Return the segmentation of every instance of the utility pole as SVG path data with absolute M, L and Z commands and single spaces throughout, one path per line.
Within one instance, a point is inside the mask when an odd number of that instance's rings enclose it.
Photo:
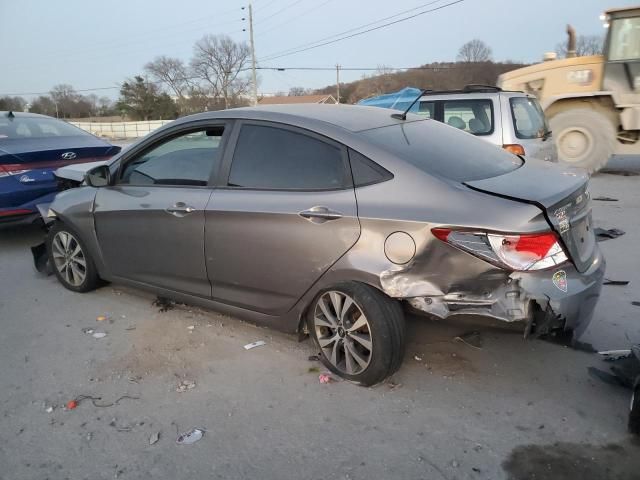
M 254 39 L 253 26 L 252 5 L 250 2 L 248 7 L 249 11 L 249 19 L 250 41 L 250 45 L 252 60 L 252 79 L 253 83 L 252 102 L 255 107 L 258 103 L 257 82 L 256 65 L 256 61 Z
M 338 64 L 336 64 L 336 86 L 337 98 L 336 98 L 338 105 L 340 102 L 340 78 L 339 74 L 340 70 L 340 65 Z

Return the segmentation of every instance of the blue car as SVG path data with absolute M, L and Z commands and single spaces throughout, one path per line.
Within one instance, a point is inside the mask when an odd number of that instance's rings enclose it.
M 16 112 L 0 112 L 0 223 L 27 223 L 39 218 L 37 205 L 51 202 L 58 189 L 54 170 L 70 164 L 106 160 L 120 151 L 121 147 L 115 146 L 65 122 L 44 115 Z

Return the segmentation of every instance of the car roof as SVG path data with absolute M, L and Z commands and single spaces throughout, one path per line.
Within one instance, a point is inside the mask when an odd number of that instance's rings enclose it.
M 514 97 L 534 97 L 533 95 L 519 91 L 482 91 L 478 92 L 450 91 L 444 91 L 440 92 L 430 92 L 422 96 L 420 100 L 423 101 L 434 101 L 444 99 L 480 99 L 495 98 L 501 96 L 509 98 Z
M 12 114 L 17 118 L 54 118 L 49 116 L 33 113 L 27 112 L 11 111 Z M 0 117 L 7 117 L 9 113 L 9 111 L 0 111 Z
M 272 121 L 312 128 L 328 124 L 353 132 L 357 132 L 402 123 L 404 121 L 390 117 L 395 110 L 374 107 L 353 105 L 305 104 L 293 104 L 291 105 L 271 105 L 237 108 L 220 111 L 206 112 L 181 118 L 177 122 L 210 119 L 244 119 Z M 406 121 L 424 121 L 424 117 L 408 114 Z

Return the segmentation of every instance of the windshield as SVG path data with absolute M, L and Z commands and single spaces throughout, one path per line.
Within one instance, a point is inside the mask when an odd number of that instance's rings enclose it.
M 474 137 L 474 136 L 436 122 L 425 120 L 404 123 L 360 132 L 371 142 L 407 161 L 425 172 L 459 182 L 464 182 L 489 178 L 501 175 L 517 169 L 522 165 L 522 159 L 494 145 Z
M 537 100 L 529 97 L 512 97 L 510 101 L 511 110 L 516 137 L 522 139 L 532 139 L 544 137 L 548 132 L 548 128 L 544 114 Z
M 613 20 L 610 27 L 609 60 L 618 61 L 640 59 L 640 17 L 634 17 L 630 18 L 618 19 Z
M 19 139 L 27 139 L 75 136 L 90 135 L 90 134 L 65 122 L 51 118 L 45 117 L 23 117 L 17 116 L 13 118 L 8 118 L 5 114 L 0 119 L 0 142 L 4 140 Z

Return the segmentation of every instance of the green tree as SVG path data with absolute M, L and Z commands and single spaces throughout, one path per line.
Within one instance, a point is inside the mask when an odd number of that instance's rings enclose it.
M 117 104 L 117 109 L 126 113 L 132 118 L 138 120 L 165 119 L 176 118 L 178 113 L 175 102 L 165 93 L 161 93 L 156 84 L 146 81 L 142 76 L 137 76 L 124 82 L 120 90 L 120 98 Z

